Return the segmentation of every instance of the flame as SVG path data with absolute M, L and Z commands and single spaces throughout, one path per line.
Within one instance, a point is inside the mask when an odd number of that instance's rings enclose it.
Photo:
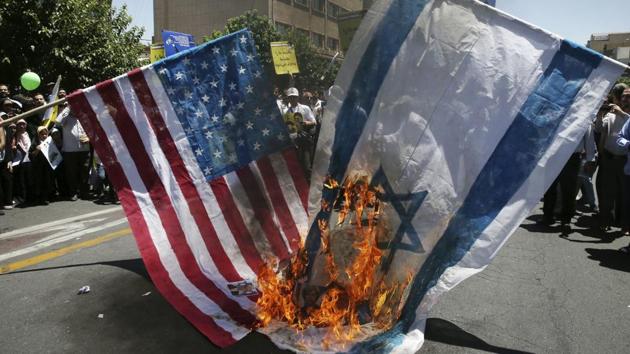
M 341 184 L 328 177 L 324 185 L 326 188 L 339 190 L 339 196 L 332 206 L 322 200 L 322 208 L 327 211 L 338 210 L 336 225 L 351 225 L 344 232 L 332 234 L 328 222 L 321 220 L 317 221 L 321 237 L 320 254 L 325 261 L 323 268 L 328 278 L 325 293 L 317 295 L 304 284 L 307 265 L 306 251 L 302 246 L 292 257 L 288 266 L 278 273 L 273 270 L 277 267 L 277 262 L 272 262 L 264 266 L 258 273 L 258 284 L 261 295 L 257 301 L 258 327 L 264 327 L 274 320 L 285 322 L 297 331 L 301 331 L 310 326 L 329 329 L 327 337 L 324 341 L 324 346 L 334 339 L 342 343 L 347 342 L 363 333 L 362 323 L 372 322 L 376 328 L 385 329 L 392 325 L 399 315 L 399 310 L 404 291 L 411 280 L 411 272 L 405 281 L 388 285 L 379 270 L 382 252 L 377 246 L 377 242 L 384 229 L 378 225 L 382 211 L 381 192 L 378 188 L 370 185 L 367 176 L 355 176 L 347 179 Z M 337 237 L 348 237 L 352 243 L 352 261 L 344 266 L 344 261 L 335 258 L 332 240 Z

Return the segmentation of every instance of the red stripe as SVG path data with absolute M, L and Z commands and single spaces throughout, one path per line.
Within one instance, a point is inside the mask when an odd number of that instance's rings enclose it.
M 235 171 L 242 184 L 252 206 L 256 218 L 260 224 L 268 240 L 272 250 L 276 256 L 281 260 L 287 259 L 289 254 L 281 234 L 273 220 L 271 208 L 267 203 L 265 198 L 256 179 L 249 166 L 245 166 Z
M 308 199 L 309 187 L 302 168 L 298 160 L 296 152 L 294 148 L 283 150 L 282 154 L 287 165 L 288 170 L 292 178 L 293 182 L 303 206 L 305 211 L 309 210 L 308 209 Z
M 94 145 L 96 151 L 104 163 L 109 179 L 117 190 L 120 201 L 127 216 L 138 246 L 148 271 L 156 287 L 169 303 L 201 332 L 215 344 L 224 347 L 234 344 L 236 340 L 231 333 L 225 330 L 214 322 L 212 318 L 199 310 L 180 289 L 175 286 L 171 280 L 159 257 L 158 253 L 152 241 L 146 222 L 141 212 L 122 167 L 118 161 L 105 133 L 99 125 L 96 117 L 82 91 L 78 91 L 68 96 L 68 100 L 73 111 L 78 118 Z
M 249 266 L 257 273 L 265 263 L 257 249 L 250 233 L 246 226 L 243 218 L 239 211 L 225 180 L 223 177 L 218 177 L 209 183 L 220 207 L 224 217 L 233 235 L 239 235 L 235 238 Z
M 108 80 L 97 85 L 96 88 L 109 112 L 130 154 L 147 189 L 164 228 L 169 242 L 186 277 L 201 291 L 211 299 L 236 321 L 249 327 L 256 320 L 251 313 L 241 308 L 239 304 L 224 293 L 209 279 L 203 274 L 188 244 L 169 196 L 159 176 L 153 166 L 149 156 L 143 145 L 140 135 L 132 121 L 112 81 Z
M 170 165 L 177 182 L 180 187 L 208 250 L 218 269 L 227 280 L 231 282 L 242 280 L 220 242 L 215 228 L 205 208 L 198 191 L 193 182 L 191 177 L 161 114 L 144 76 L 140 69 L 136 69 L 128 74 L 130 81 L 147 117 L 165 155 Z M 255 273 L 263 263 L 247 230 L 240 227 L 240 223 L 244 225 L 242 218 L 236 209 L 226 209 L 219 199 L 219 204 L 224 214 L 225 219 L 238 246 L 247 263 Z M 223 237 L 230 237 L 230 235 L 223 235 Z
M 260 171 L 267 191 L 283 231 L 289 242 L 290 248 L 294 251 L 298 249 L 300 245 L 300 239 L 299 232 L 290 212 L 290 211 L 285 199 L 276 174 L 274 171 L 269 157 L 264 157 L 255 162 Z

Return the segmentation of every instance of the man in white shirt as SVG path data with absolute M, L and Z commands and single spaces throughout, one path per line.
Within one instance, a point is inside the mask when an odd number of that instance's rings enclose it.
M 302 123 L 306 126 L 312 126 L 316 124 L 316 120 L 314 115 L 312 111 L 309 106 L 299 103 L 299 92 L 296 88 L 292 87 L 286 90 L 287 101 L 287 105 L 283 107 L 282 106 L 283 110 L 282 114 L 284 115 L 288 113 L 300 113 L 304 119 Z
M 297 128 L 297 137 L 296 142 L 298 153 L 298 157 L 308 178 L 310 178 L 310 174 L 312 159 L 315 127 L 317 122 L 313 113 L 309 106 L 299 103 L 299 92 L 296 88 L 292 87 L 286 90 L 287 104 L 283 109 L 283 117 L 285 121 L 290 124 L 295 124 Z M 295 121 L 296 117 L 300 121 Z
M 617 138 L 630 115 L 625 112 L 630 112 L 630 90 L 625 84 L 617 84 L 612 91 L 613 104 L 609 105 L 609 113 L 596 121 L 594 126 L 596 131 L 601 134 L 600 143 L 600 167 L 597 178 L 602 180 L 597 185 L 603 187 L 598 190 L 601 228 L 604 232 L 609 231 L 611 226 L 622 223 L 625 214 L 622 195 L 624 175 L 624 168 L 627 158 L 627 151 L 617 144 Z
M 90 146 L 88 137 L 77 118 L 73 115 L 67 106 L 59 115 L 57 122 L 62 128 L 62 135 L 63 139 L 62 148 L 62 153 L 64 166 L 69 193 L 70 200 L 75 201 L 79 194 L 83 200 L 88 198 L 88 183 Z

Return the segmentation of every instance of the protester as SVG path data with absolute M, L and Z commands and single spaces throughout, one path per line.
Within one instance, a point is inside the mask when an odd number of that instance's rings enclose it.
M 8 98 L 3 98 L 0 103 L 1 107 L 1 112 L 6 114 L 9 118 L 15 116 L 15 107 L 14 109 L 15 104 L 12 100 Z
M 15 105 L 16 105 L 18 109 L 22 109 L 22 103 L 16 100 L 12 99 L 11 100 L 9 86 L 5 84 L 0 84 L 0 100 L 9 99 Z
M 622 230 L 625 236 L 630 236 L 630 120 L 627 120 L 621 130 L 616 141 L 619 147 L 625 150 L 627 158 L 624 168 L 624 176 L 622 186 L 623 193 L 622 194 L 623 202 L 625 207 L 624 209 L 625 213 L 623 217 Z M 622 248 L 622 251 L 630 254 L 630 245 Z
M 566 235 L 571 231 L 570 224 L 576 208 L 576 196 L 578 184 L 578 175 L 580 168 L 582 159 L 586 160 L 585 169 L 590 173 L 594 169 L 596 158 L 596 150 L 593 131 L 589 128 L 558 176 L 544 195 L 543 214 L 542 224 L 549 226 L 554 223 L 554 217 L 555 205 L 558 198 L 557 192 L 560 188 L 561 212 L 560 220 L 561 224 L 561 233 Z
M 18 204 L 22 204 L 32 201 L 30 187 L 32 186 L 31 163 L 29 156 L 29 152 L 32 144 L 30 137 L 27 131 L 27 123 L 23 118 L 17 121 L 15 137 L 16 149 L 14 154 L 13 167 L 14 173 L 13 194 Z
M 61 125 L 63 139 L 62 154 L 64 161 L 64 166 L 70 199 L 75 202 L 79 196 L 83 199 L 88 199 L 89 195 L 88 180 L 90 166 L 89 165 L 90 149 L 89 140 L 83 128 L 78 120 L 72 113 L 68 106 L 59 115 L 57 122 L 60 127 Z
M 601 134 L 600 141 L 600 167 L 597 178 L 601 180 L 599 194 L 600 226 L 603 232 L 610 231 L 612 226 L 621 224 L 625 213 L 622 194 L 623 190 L 624 168 L 627 159 L 625 150 L 617 144 L 617 138 L 629 116 L 626 112 L 630 112 L 630 91 L 625 84 L 616 84 L 612 91 L 613 104 L 609 105 L 609 112 L 603 117 L 595 121 L 595 130 Z
M 60 199 L 67 199 L 71 197 L 69 193 L 68 186 L 66 180 L 65 162 L 63 159 L 54 171 L 55 185 L 55 196 Z M 51 135 L 52 141 L 55 145 L 59 151 L 63 150 L 62 132 L 57 128 L 52 128 L 50 135 Z
M 48 160 L 42 153 L 42 148 L 44 143 L 48 137 L 48 128 L 41 126 L 37 130 L 37 137 L 30 150 L 30 154 L 29 156 L 32 162 L 32 190 L 33 200 L 36 204 L 43 205 L 48 205 L 54 190 L 54 175 L 53 170 Z
M 296 88 L 292 87 L 286 90 L 287 103 L 282 112 L 285 122 L 292 122 L 290 124 L 295 126 L 297 137 L 296 143 L 298 148 L 298 155 L 300 162 L 304 168 L 307 177 L 310 176 L 315 128 L 317 123 L 314 115 L 310 107 L 299 102 L 299 92 Z
M 8 155 L 6 151 L 6 147 L 7 141 L 6 131 L 4 127 L 0 126 L 0 215 L 4 215 L 4 208 L 5 194 L 10 193 L 7 191 L 5 191 L 7 187 L 5 180 L 7 173 L 11 167 L 11 158 L 7 159 Z M 0 123 L 7 118 L 7 113 L 0 113 Z M 10 184 L 8 187 L 11 188 Z

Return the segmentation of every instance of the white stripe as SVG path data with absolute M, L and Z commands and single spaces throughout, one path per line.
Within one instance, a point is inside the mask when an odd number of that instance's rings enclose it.
M 279 218 L 274 207 L 269 193 L 266 188 L 262 175 L 256 163 L 252 161 L 249 165 L 259 187 L 266 201 L 266 205 L 269 206 L 269 211 L 271 212 L 273 223 L 274 221 L 275 226 L 280 233 L 282 237 L 283 241 L 288 253 L 291 253 L 291 248 L 287 238 L 279 220 Z
M 254 212 L 254 209 L 250 202 L 244 187 L 235 171 L 224 176 L 226 182 L 231 194 L 233 195 L 234 202 L 243 219 L 244 223 L 250 234 L 255 244 L 256 248 L 261 255 L 263 260 L 269 260 L 274 259 L 275 255 L 268 241 L 265 233 Z
M 125 167 L 123 170 L 140 208 L 139 209 L 147 225 L 152 242 L 156 249 L 161 262 L 173 283 L 201 312 L 213 318 L 216 324 L 228 332 L 237 340 L 248 334 L 248 330 L 235 324 L 225 312 L 202 292 L 192 284 L 182 271 L 168 240 L 164 229 L 154 205 L 133 161 L 114 123 L 97 91 L 93 89 L 87 89 L 85 95 L 93 111 L 98 112 L 97 117 L 120 164 Z
M 288 167 L 282 153 L 276 153 L 269 157 L 281 189 L 283 197 L 289 209 L 292 218 L 297 226 L 301 239 L 304 240 L 308 231 L 308 215 L 307 215 L 298 192 L 293 182 L 293 179 L 288 169 Z
M 217 199 L 199 167 L 198 163 L 182 127 L 174 111 L 166 93 L 156 73 L 152 70 L 145 70 L 144 75 L 147 83 L 152 95 L 156 102 L 160 102 L 158 107 L 168 129 L 175 143 L 177 150 L 185 164 L 197 191 L 202 201 L 207 213 L 214 227 L 219 240 L 225 252 L 241 276 L 245 279 L 256 279 L 255 271 L 251 269 L 245 260 L 235 239 L 227 223 L 219 206 Z
M 159 176 L 161 181 L 174 208 L 179 223 L 183 231 L 189 248 L 203 274 L 217 286 L 226 296 L 236 301 L 245 309 L 251 310 L 255 304 L 246 297 L 233 296 L 226 284 L 230 283 L 223 277 L 209 252 L 199 229 L 199 225 L 195 222 L 187 201 L 170 167 L 170 163 L 164 154 L 139 100 L 128 78 L 122 78 L 115 82 L 115 86 L 139 134 L 142 138 L 142 142 L 155 170 Z M 245 278 L 253 273 L 242 272 L 250 268 L 237 263 L 236 268 L 241 271 L 241 276 Z M 230 259 L 234 264 L 239 258 Z M 232 256 L 229 252 L 227 256 Z

